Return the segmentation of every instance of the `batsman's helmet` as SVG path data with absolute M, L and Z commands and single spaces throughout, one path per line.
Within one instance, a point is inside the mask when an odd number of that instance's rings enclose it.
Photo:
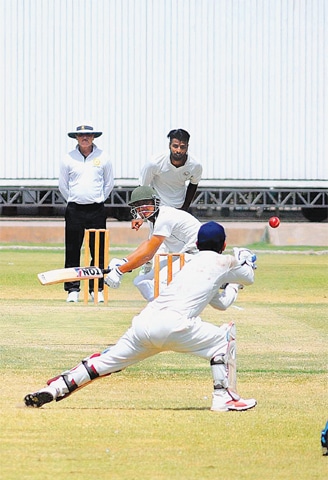
M 160 200 L 156 192 L 152 187 L 148 186 L 140 186 L 132 191 L 130 202 L 129 200 L 128 205 L 132 207 L 131 209 L 131 213 L 134 218 L 142 217 L 143 218 L 149 218 L 155 214 L 158 210 L 160 202 Z M 143 211 L 142 207 L 145 206 L 145 207 L 149 206 L 149 200 L 152 200 L 155 208 L 151 215 L 149 216 L 149 212 L 146 207 Z M 148 215 L 143 215 L 143 212 L 147 213 Z M 141 202 L 145 201 L 144 206 Z
M 148 186 L 139 186 L 132 191 L 131 198 L 128 204 L 128 205 L 132 206 L 137 202 L 144 200 L 154 200 L 158 197 L 156 192 L 152 187 Z

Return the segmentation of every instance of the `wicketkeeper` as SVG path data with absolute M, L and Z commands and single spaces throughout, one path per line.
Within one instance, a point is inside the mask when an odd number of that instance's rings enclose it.
M 240 285 L 249 285 L 253 283 L 256 256 L 247 249 L 234 249 L 234 255 L 221 255 L 225 248 L 225 232 L 222 226 L 214 222 L 208 222 L 201 227 L 198 234 L 198 243 L 199 253 L 192 258 L 174 278 L 168 287 L 154 300 L 145 307 L 140 314 L 134 317 L 131 326 L 115 345 L 108 348 L 101 353 L 94 354 L 84 359 L 75 367 L 48 381 L 46 387 L 34 393 L 26 395 L 24 400 L 26 405 L 32 407 L 39 407 L 54 400 L 60 401 L 95 379 L 116 373 L 142 360 L 164 351 L 171 351 L 196 355 L 209 362 L 213 378 L 214 387 L 211 411 L 248 410 L 256 405 L 256 399 L 243 399 L 236 392 L 236 332 L 234 322 L 220 326 L 202 321 L 199 315 L 208 304 L 219 310 L 225 310 L 235 301 Z

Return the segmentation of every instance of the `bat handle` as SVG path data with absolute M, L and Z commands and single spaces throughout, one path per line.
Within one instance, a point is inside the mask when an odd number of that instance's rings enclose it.
M 102 272 L 103 274 L 107 274 L 112 270 L 109 268 L 105 269 L 102 269 Z

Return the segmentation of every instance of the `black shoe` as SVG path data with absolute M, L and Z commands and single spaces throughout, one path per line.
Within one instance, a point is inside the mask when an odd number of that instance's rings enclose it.
M 26 406 L 38 408 L 45 404 L 50 402 L 54 400 L 54 398 L 52 394 L 48 392 L 34 392 L 36 393 L 29 394 L 25 396 L 24 401 Z

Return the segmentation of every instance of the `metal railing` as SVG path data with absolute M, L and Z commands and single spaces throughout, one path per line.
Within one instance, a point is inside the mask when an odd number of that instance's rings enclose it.
M 232 208 L 240 210 L 273 209 L 278 209 L 285 210 L 299 208 L 319 208 L 328 207 L 328 195 L 327 190 L 321 189 L 303 189 L 299 190 L 295 189 L 291 190 L 284 188 L 267 189 L 263 188 L 213 188 L 207 187 L 198 189 L 191 206 L 195 208 Z M 0 207 L 20 206 L 55 207 L 65 206 L 65 201 L 57 188 L 53 187 L 0 187 Z M 106 202 L 106 207 L 127 208 L 132 190 L 136 187 L 115 187 Z

